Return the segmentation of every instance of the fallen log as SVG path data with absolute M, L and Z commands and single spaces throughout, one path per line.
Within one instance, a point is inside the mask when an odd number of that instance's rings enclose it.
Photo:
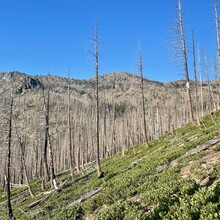
M 97 189 L 91 191 L 85 194 L 78 199 L 68 205 L 69 206 L 73 206 L 81 203 L 97 194 L 102 190 L 101 188 L 97 188 Z
M 27 187 L 27 185 L 26 184 L 22 184 L 10 183 L 10 185 L 12 188 L 16 188 Z
M 166 164 L 159 166 L 156 168 L 157 172 L 161 172 L 165 169 L 171 167 L 172 167 L 178 164 L 178 160 L 182 158 L 186 158 L 185 157 L 193 155 L 200 152 L 200 151 L 205 150 L 214 145 L 220 142 L 220 135 L 200 145 L 195 148 L 190 150 L 183 155 L 179 157 L 178 158 L 166 163 Z
M 57 190 L 52 190 L 54 191 L 51 191 L 49 195 L 44 198 L 40 199 L 36 201 L 35 201 L 27 206 L 29 209 L 35 208 L 36 206 L 44 204 L 52 195 L 58 192 Z
M 42 194 L 48 194 L 48 196 L 44 198 L 40 199 L 36 201 L 35 201 L 27 206 L 30 209 L 35 208 L 37 206 L 44 204 L 53 194 L 57 193 L 63 189 L 68 187 L 79 181 L 83 179 L 88 178 L 94 173 L 97 171 L 95 170 L 87 174 L 76 179 L 69 183 L 64 182 L 58 190 L 49 191 Z M 95 194 L 99 192 L 99 191 L 96 192 Z
M 37 206 L 38 204 L 39 206 L 39 203 L 44 199 L 40 199 L 36 201 L 35 201 L 27 206 L 30 210 L 31 209 Z

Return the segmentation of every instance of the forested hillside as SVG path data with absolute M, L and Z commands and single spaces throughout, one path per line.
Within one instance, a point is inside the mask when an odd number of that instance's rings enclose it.
M 157 140 L 149 142 L 150 148 L 143 145 L 138 145 L 128 150 L 121 151 L 106 159 L 101 159 L 101 166 L 103 167 L 104 177 L 98 179 L 94 162 L 83 166 L 80 173 L 76 173 L 76 169 L 72 180 L 69 170 L 56 173 L 56 178 L 59 183 L 58 190 L 52 189 L 49 181 L 45 186 L 44 192 L 40 189 L 41 179 L 37 178 L 30 181 L 30 186 L 34 195 L 32 199 L 26 185 L 13 185 L 11 202 L 14 212 L 14 216 L 18 219 L 91 219 L 197 219 L 220 219 L 219 206 L 219 171 L 220 115 L 219 111 L 209 116 L 204 117 L 200 119 L 200 125 L 194 124 L 189 124 L 181 128 L 174 131 L 173 134 L 166 134 Z M 6 193 L 1 192 L 0 201 L 0 213 L 1 219 L 7 219 L 7 204 Z
M 11 159 L 11 168 L 12 182 L 16 184 L 24 183 L 24 169 L 22 163 L 22 154 L 25 161 L 28 178 L 30 179 L 38 178 L 43 176 L 43 167 L 46 125 L 45 116 L 45 110 L 49 91 L 49 104 L 48 108 L 49 114 L 49 133 L 50 143 L 53 153 L 54 165 L 55 173 L 69 168 L 70 164 L 70 159 L 69 157 L 70 149 L 73 156 L 73 161 L 78 173 L 83 165 L 95 160 L 96 133 L 95 128 L 96 115 L 95 96 L 95 83 L 94 79 L 86 80 L 77 80 L 52 76 L 31 76 L 15 72 L 0 74 L 1 94 L 0 98 L 1 108 L 1 123 L 4 127 L 1 131 L 1 165 L 3 172 L 0 173 L 0 184 L 2 190 L 4 187 L 4 176 L 6 168 L 7 150 L 10 111 L 11 93 L 13 97 Z M 124 151 L 132 147 L 137 144 L 144 143 L 144 137 L 142 104 L 140 85 L 140 78 L 135 75 L 127 73 L 110 73 L 99 78 L 100 102 L 100 154 L 102 159 L 111 156 L 120 151 Z M 148 139 L 153 140 L 157 139 L 164 134 L 180 127 L 190 121 L 188 111 L 187 99 L 185 93 L 185 85 L 184 81 L 180 81 L 168 83 L 162 83 L 151 81 L 144 79 L 144 94 L 146 105 L 146 115 Z M 218 94 L 219 88 L 218 83 L 214 81 L 209 83 L 202 83 L 202 85 L 197 85 L 201 90 L 202 94 L 197 94 L 198 97 L 193 100 L 193 109 L 195 116 L 200 117 L 214 110 L 219 104 L 219 98 Z M 70 132 L 68 120 L 70 115 Z M 193 87 L 197 86 L 191 82 Z M 70 147 L 70 136 L 71 138 L 71 149 Z M 192 96 L 196 96 L 193 92 Z

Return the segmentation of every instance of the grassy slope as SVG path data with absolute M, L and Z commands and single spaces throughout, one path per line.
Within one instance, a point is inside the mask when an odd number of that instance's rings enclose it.
M 220 148 L 218 144 L 196 154 L 180 159 L 178 165 L 166 169 L 160 173 L 156 171 L 157 167 L 175 159 L 186 153 L 189 150 L 220 134 L 220 112 L 216 112 L 212 117 L 206 117 L 202 118 L 202 126 L 189 125 L 177 130 L 174 137 L 167 135 L 163 137 L 158 141 L 152 141 L 150 149 L 140 145 L 135 147 L 135 155 L 133 149 L 127 151 L 124 157 L 119 154 L 102 161 L 105 177 L 98 180 L 95 172 L 90 179 L 84 179 L 66 188 L 50 197 L 43 205 L 30 209 L 26 206 L 33 202 L 49 195 L 41 194 L 39 189 L 40 185 L 39 179 L 31 182 L 37 197 L 30 199 L 26 190 L 21 188 L 13 191 L 14 198 L 13 203 L 14 214 L 17 219 L 64 219 L 132 219 L 206 219 L 220 219 L 220 202 L 219 198 L 220 186 L 218 183 L 220 172 L 218 168 L 220 162 L 218 158 Z M 95 196 L 76 206 L 68 207 L 68 205 L 77 199 L 82 195 L 98 187 L 102 188 L 101 192 Z M 6 214 L 6 197 L 3 192 L 0 198 L 0 219 L 7 219 Z M 68 174 L 64 172 L 57 178 L 62 179 L 68 179 Z M 91 165 L 90 171 L 94 169 Z M 24 196 L 17 197 L 23 193 Z M 138 160 L 134 165 L 131 164 Z

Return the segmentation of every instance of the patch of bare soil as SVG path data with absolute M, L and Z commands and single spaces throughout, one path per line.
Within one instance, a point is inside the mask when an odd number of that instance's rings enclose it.
M 190 161 L 188 165 L 184 167 L 180 170 L 180 175 L 184 178 L 191 179 L 201 186 L 212 185 L 210 184 L 216 183 L 216 179 L 211 178 L 212 173 L 220 166 L 220 151 L 215 151 L 209 150 L 206 155 L 199 159 L 192 161 Z

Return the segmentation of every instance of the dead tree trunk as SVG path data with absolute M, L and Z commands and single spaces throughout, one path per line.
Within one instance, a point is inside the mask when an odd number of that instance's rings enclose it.
M 21 132 L 19 135 L 18 127 L 15 121 L 14 122 L 15 126 L 15 130 L 18 140 L 20 149 L 20 153 L 21 175 L 21 179 L 20 183 L 23 184 L 23 178 L 25 178 L 29 193 L 32 198 L 34 197 L 34 195 L 30 185 L 29 176 L 28 177 L 27 167 L 25 159 L 25 155 L 26 145 L 27 136 L 25 132 L 26 132 L 25 129 L 27 125 L 25 122 L 25 119 L 26 111 L 25 107 L 23 107 L 22 116 L 22 123 Z M 24 100 L 23 106 L 25 106 L 25 102 Z M 37 164 L 37 161 L 34 162 Z
M 68 133 L 69 137 L 69 164 L 70 174 L 73 179 L 73 161 L 72 146 L 72 132 L 71 121 L 70 106 L 70 70 L 68 70 L 68 131 L 69 135 Z
M 219 109 L 220 109 L 220 93 L 219 86 L 220 88 L 219 81 L 218 72 L 218 68 L 216 62 L 213 62 L 215 63 L 211 65 L 212 70 L 214 77 L 214 82 L 216 89 L 216 91 L 217 95 L 215 99 L 216 101 L 216 108 Z
M 194 32 L 192 29 L 192 44 L 193 56 L 193 60 L 194 74 L 195 90 L 195 116 L 199 117 L 198 116 L 199 114 L 198 111 L 199 107 L 198 106 L 198 86 L 197 71 L 196 62 L 195 47 Z
M 111 155 L 116 153 L 115 144 L 115 135 L 116 119 L 116 103 L 114 103 L 113 110 L 113 116 L 112 121 L 113 119 L 112 125 L 111 140 L 111 149 L 109 149 L 110 153 L 110 156 L 113 156 Z
M 13 97 L 11 97 L 11 99 L 9 112 L 8 129 L 9 127 L 8 134 L 8 146 L 7 163 L 7 169 L 6 182 L 7 198 L 8 214 L 10 219 L 15 219 L 13 215 L 13 212 L 11 202 L 11 190 L 10 186 L 11 178 L 10 172 L 11 166 L 11 152 L 12 134 L 12 127 L 13 109 Z
M 215 16 L 216 32 L 217 47 L 217 51 L 218 65 L 218 70 L 220 70 L 220 41 L 219 26 L 219 20 L 218 9 L 217 2 L 218 1 L 214 0 Z
M 42 190 L 46 189 L 45 188 L 45 184 L 47 180 L 48 182 L 50 178 L 49 175 L 49 170 L 47 158 L 48 143 L 48 139 L 49 127 L 48 128 L 49 120 L 49 115 L 47 113 L 47 107 L 45 94 L 43 89 L 44 108 L 45 116 L 45 137 L 43 151 L 43 170 L 44 176 L 42 178 Z
M 103 110 L 104 110 L 103 114 L 104 112 L 104 117 L 103 121 L 104 119 L 103 126 L 103 158 L 107 158 L 107 127 L 106 123 L 107 119 L 106 107 L 104 104 Z
M 218 9 L 217 2 L 218 1 L 214 0 L 215 16 L 216 31 L 217 47 L 217 61 L 218 65 L 217 65 L 218 67 L 216 72 L 219 74 L 220 66 L 220 40 L 219 25 L 219 18 Z M 216 81 L 217 83 L 217 87 L 218 87 L 217 89 L 219 94 L 219 79 L 217 79 Z M 219 101 L 218 102 L 218 110 L 219 108 Z M 219 100 L 219 96 L 218 99 Z
M 192 100 L 191 96 L 190 85 L 189 74 L 188 69 L 187 54 L 185 38 L 184 30 L 183 17 L 181 4 L 180 0 L 178 0 L 178 8 L 177 6 L 178 14 L 178 26 L 179 30 L 178 33 L 180 34 L 181 42 L 181 53 L 183 57 L 184 64 L 184 68 L 186 80 L 186 86 L 188 101 L 189 114 L 191 122 L 195 121 L 194 120 L 192 104 Z
M 80 152 L 81 154 L 80 148 L 82 144 L 80 143 L 82 143 L 81 132 L 82 131 L 79 131 L 78 138 L 78 146 L 76 150 L 76 170 L 79 175 L 80 173 Z M 82 125 L 82 122 L 81 123 Z
M 95 52 L 93 53 L 92 54 L 95 59 L 95 63 L 96 81 L 96 164 L 97 168 L 98 178 L 100 178 L 104 176 L 102 170 L 101 171 L 100 158 L 100 150 L 99 125 L 99 118 L 100 120 L 99 113 L 99 47 L 98 30 L 97 25 L 96 23 L 95 31 L 95 35 L 93 39 L 95 46 Z
M 142 102 L 142 106 L 143 122 L 144 134 L 144 138 L 146 146 L 148 146 L 149 145 L 148 140 L 147 129 L 146 124 L 146 120 L 145 105 L 144 89 L 143 71 L 143 63 L 142 52 L 140 48 L 139 50 L 139 69 L 141 81 L 141 86 Z
M 53 153 L 50 139 L 49 128 L 49 124 L 50 114 L 49 116 L 50 110 L 50 98 L 49 89 L 47 92 L 47 102 L 45 96 L 44 99 L 45 119 L 45 128 L 46 126 L 45 135 L 45 143 L 48 147 L 49 151 L 50 165 L 50 177 L 53 185 L 56 191 L 58 188 L 55 173 L 54 168 Z
M 21 153 L 21 162 L 23 169 L 26 180 L 26 182 L 30 196 L 33 198 L 34 196 L 33 192 L 31 188 L 28 176 L 26 164 L 25 159 L 25 146 L 24 139 L 23 141 L 20 135 L 19 136 L 17 129 L 16 131 L 19 142 L 20 149 Z
M 55 190 L 58 190 L 58 187 L 55 173 L 54 166 L 53 153 L 50 139 L 50 135 L 48 133 L 48 143 L 49 149 L 50 165 L 50 169 L 51 175 L 50 173 L 52 183 L 54 187 Z
M 216 105 L 214 97 L 212 88 L 209 77 L 209 70 L 207 60 L 206 50 L 204 50 L 204 62 L 205 66 L 206 78 L 208 85 L 209 97 L 212 103 L 213 108 L 209 110 L 211 111 L 216 110 Z
M 203 92 L 202 77 L 201 65 L 200 50 L 198 50 L 198 69 L 200 84 L 200 105 L 201 103 L 200 110 L 200 117 L 203 117 L 204 115 L 204 105 Z

